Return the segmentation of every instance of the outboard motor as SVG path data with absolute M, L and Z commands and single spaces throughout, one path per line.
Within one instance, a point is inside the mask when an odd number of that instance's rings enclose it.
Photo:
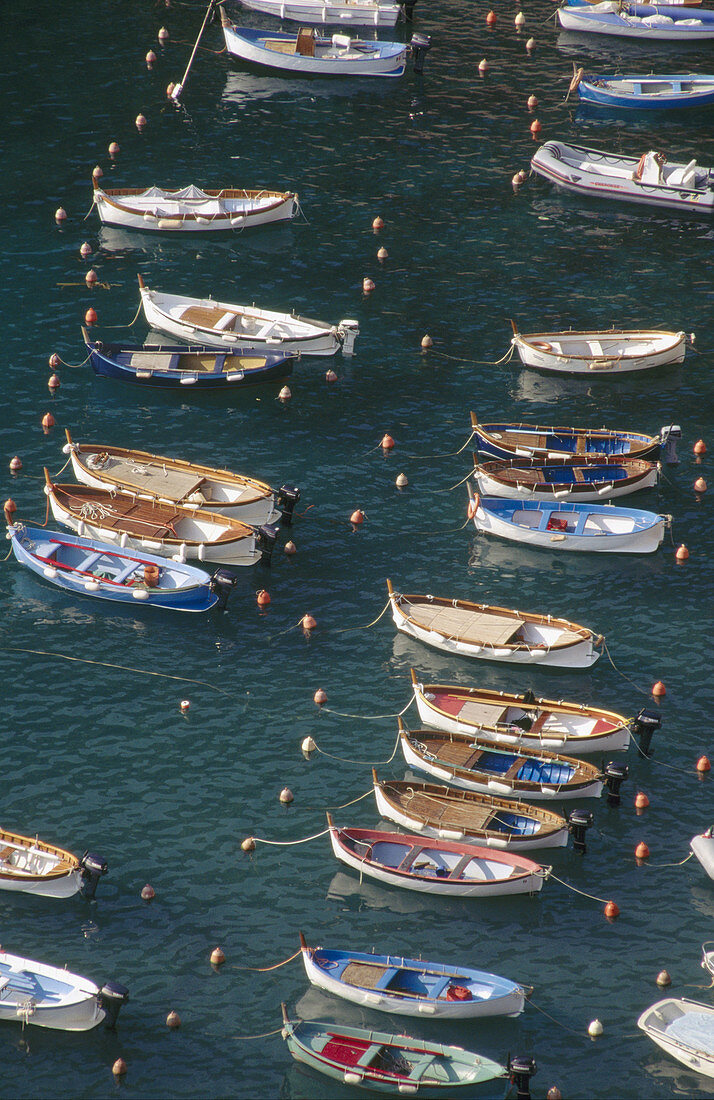
M 129 990 L 120 983 L 110 981 L 103 985 L 98 996 L 98 1002 L 105 1014 L 105 1028 L 114 1030 L 121 1007 L 129 1000 Z
M 271 565 L 271 560 L 278 532 L 278 527 L 274 524 L 263 524 L 258 530 L 258 536 L 257 543 L 261 553 L 261 564 L 267 567 Z
M 586 848 L 585 836 L 588 828 L 592 827 L 593 821 L 593 816 L 591 812 L 579 809 L 573 809 L 567 817 L 568 828 L 573 838 L 573 847 L 575 851 L 581 854 L 585 854 Z
M 337 333 L 342 345 L 341 349 L 344 356 L 352 356 L 354 353 L 354 347 L 356 339 L 359 334 L 359 321 L 351 319 L 342 319 L 337 327 Z
M 661 715 L 652 709 L 642 708 L 636 717 L 631 721 L 630 726 L 631 733 L 639 739 L 639 751 L 646 757 L 651 755 L 650 748 L 651 739 L 655 731 L 660 729 L 662 724 Z
M 81 880 L 80 890 L 84 897 L 91 901 L 95 898 L 96 890 L 99 879 L 108 872 L 108 862 L 104 859 L 86 850 L 79 861 Z
M 530 1085 L 530 1079 L 537 1071 L 537 1065 L 533 1059 L 521 1056 L 516 1056 L 508 1061 L 507 1067 L 510 1077 L 511 1084 L 515 1084 L 517 1091 L 517 1100 L 531 1100 Z
M 417 0 L 404 0 L 403 7 L 404 9 L 405 19 L 410 22 L 413 18 L 413 14 L 416 4 Z
M 218 568 L 214 573 L 209 583 L 209 588 L 217 597 L 217 605 L 218 610 L 225 610 L 231 592 L 236 587 L 237 581 L 236 575 L 229 570 L 222 568 Z
M 292 518 L 295 507 L 300 499 L 301 495 L 299 488 L 295 486 L 283 485 L 277 493 L 276 506 L 282 510 L 281 523 L 286 526 L 292 525 Z
M 677 443 L 682 437 L 681 426 L 674 424 L 661 427 L 659 435 L 660 437 L 660 446 L 664 462 L 669 465 L 674 465 L 680 462 L 677 452 Z
M 621 800 L 620 793 L 621 784 L 628 778 L 629 770 L 627 765 L 618 761 L 609 761 L 603 772 L 606 780 L 605 784 L 608 791 L 607 801 L 610 806 L 619 805 Z
M 424 64 L 426 55 L 431 48 L 431 38 L 427 35 L 416 31 L 412 36 L 410 43 L 410 47 L 413 60 L 413 68 L 415 73 L 420 74 L 423 72 Z
M 529 732 L 533 725 L 533 719 L 528 715 L 526 714 L 516 719 L 510 724 L 521 729 L 525 732 Z

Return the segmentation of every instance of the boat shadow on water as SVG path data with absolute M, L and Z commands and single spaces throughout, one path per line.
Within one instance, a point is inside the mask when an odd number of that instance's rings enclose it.
M 513 400 L 552 405 L 564 401 L 581 401 L 586 396 L 597 405 L 601 405 L 603 394 L 611 395 L 613 383 L 617 385 L 617 398 L 636 396 L 642 389 L 642 374 L 646 373 L 648 379 L 656 380 L 658 393 L 674 393 L 682 387 L 684 371 L 689 368 L 686 364 L 666 365 L 649 369 L 645 372 L 635 372 L 631 374 L 580 376 L 554 375 L 528 368 L 522 369 L 508 384 L 509 395 Z

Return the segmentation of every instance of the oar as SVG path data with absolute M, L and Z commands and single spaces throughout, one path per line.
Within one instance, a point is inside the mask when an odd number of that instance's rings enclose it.
M 199 45 L 200 40 L 215 6 L 216 0 L 209 0 L 205 16 L 182 79 L 180 83 L 174 85 L 170 93 L 170 98 L 177 103 L 183 91 L 196 53 Z

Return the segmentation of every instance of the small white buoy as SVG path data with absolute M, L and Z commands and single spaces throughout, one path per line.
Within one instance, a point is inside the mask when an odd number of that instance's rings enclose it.
M 150 884 L 146 884 L 141 891 L 141 898 L 146 901 L 150 901 L 154 899 L 155 895 L 155 890 Z
M 148 68 L 150 69 L 157 60 L 156 55 L 153 50 L 149 50 L 145 56 L 145 60 Z
M 245 852 L 250 852 L 254 851 L 256 847 L 256 843 L 254 837 L 249 837 L 244 839 L 241 843 L 241 849 Z
M 127 1071 L 127 1065 L 123 1058 L 117 1058 L 113 1064 L 112 1068 L 112 1072 L 115 1077 L 120 1077 L 126 1075 Z
M 290 388 L 286 385 L 281 388 L 281 389 L 278 395 L 279 400 L 284 402 L 291 399 L 292 395 Z
M 11 460 L 9 464 L 9 468 L 12 473 L 17 473 L 22 467 L 22 462 L 19 456 L 14 456 Z
M 294 800 L 294 796 L 289 788 L 285 787 L 280 793 L 279 798 L 280 802 L 284 804 L 290 804 Z
M 169 33 L 167 29 L 162 26 L 157 33 L 157 37 L 160 42 L 166 42 L 169 38 Z
M 297 550 L 295 543 L 291 540 L 290 540 L 284 544 L 284 553 L 289 556 L 296 554 Z
M 221 965 L 226 961 L 226 957 L 222 949 L 218 946 L 213 949 L 210 958 L 210 962 L 213 967 L 217 967 Z
M 365 277 L 362 284 L 363 290 L 365 294 L 371 293 L 375 288 L 376 285 L 373 280 L 369 277 Z
M 308 633 L 317 626 L 316 620 L 311 614 L 307 613 L 301 618 L 301 625 L 304 632 Z
M 166 1019 L 166 1024 L 168 1028 L 173 1030 L 179 1028 L 181 1025 L 181 1020 L 179 1015 L 175 1010 L 171 1010 L 168 1015 Z
M 526 21 L 525 15 L 520 11 L 515 17 L 514 21 L 516 28 L 521 29 L 525 25 Z
M 478 69 L 479 73 L 484 73 L 488 71 L 490 67 L 488 62 L 486 58 L 484 58 L 479 62 Z
M 138 130 L 140 131 L 146 126 L 147 122 L 146 117 L 140 113 L 135 120 L 135 124 Z
M 588 1034 L 592 1040 L 599 1037 L 603 1034 L 604 1029 L 600 1019 L 595 1019 L 588 1025 Z
M 397 477 L 395 483 L 398 489 L 402 489 L 408 486 L 408 479 L 404 473 L 400 473 Z
M 422 337 L 421 346 L 422 350 L 427 350 L 433 346 L 433 340 L 430 335 L 426 334 Z
M 108 152 L 111 158 L 114 158 L 120 151 L 120 147 L 116 141 L 112 141 L 108 147 Z
M 331 368 L 326 371 L 325 379 L 328 383 L 332 383 L 337 381 L 338 377 L 335 371 Z
M 301 744 L 301 749 L 304 754 L 309 754 L 316 750 L 316 744 L 313 738 L 309 735 L 304 738 Z
M 327 694 L 322 688 L 318 688 L 314 694 L 313 698 L 315 703 L 319 706 L 322 706 L 327 700 Z
M 101 179 L 103 175 L 103 170 L 98 164 L 93 170 L 92 175 L 95 180 Z
M 377 253 L 377 257 L 380 262 L 382 262 L 388 258 L 388 253 L 387 249 L 381 246 Z
M 57 374 L 53 373 L 48 380 L 48 386 L 50 391 L 54 391 L 60 387 L 60 380 Z
M 376 231 L 384 227 L 384 222 L 380 215 L 374 218 L 372 224 L 372 228 Z
M 56 210 L 55 215 L 55 219 L 58 224 L 63 222 L 67 217 L 67 212 L 61 207 Z
M 536 44 L 536 40 L 533 38 L 529 38 L 526 43 L 526 49 L 529 53 L 535 48 Z
M 88 242 L 84 242 L 80 248 L 80 254 L 82 258 L 86 258 L 92 254 L 92 248 Z
M 95 285 L 98 281 L 98 275 L 94 269 L 89 269 L 85 275 L 85 281 L 87 286 L 91 286 Z
M 190 700 L 186 699 L 182 699 L 180 703 L 180 708 L 182 712 L 187 712 L 190 707 Z

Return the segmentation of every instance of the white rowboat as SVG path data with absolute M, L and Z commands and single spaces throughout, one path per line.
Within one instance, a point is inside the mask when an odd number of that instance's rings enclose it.
M 120 227 L 172 233 L 182 233 L 238 230 L 291 219 L 299 211 L 297 196 L 291 192 L 229 188 L 205 190 L 192 185 L 176 190 L 169 190 L 154 186 L 147 188 L 104 189 L 93 177 L 94 194 L 93 200 L 102 223 Z
M 685 998 L 666 998 L 654 1004 L 642 1013 L 637 1022 L 637 1026 L 664 1051 L 678 1061 L 698 1073 L 709 1078 L 714 1078 L 714 1007 Z
M 514 334 L 511 343 L 525 366 L 546 371 L 587 376 L 624 374 L 684 361 L 687 338 L 686 333 L 655 330 L 604 330 L 520 333 L 512 320 Z
M 243 7 L 253 11 L 275 16 L 281 19 L 313 24 L 346 24 L 366 26 L 394 26 L 406 7 L 413 11 L 416 0 L 407 0 L 406 6 L 387 0 L 241 0 Z
M 221 7 L 223 31 L 227 51 L 233 58 L 268 69 L 298 75 L 400 77 L 404 73 L 409 50 L 405 43 L 363 40 L 343 34 L 334 34 L 330 37 L 319 36 L 310 28 L 302 28 L 296 33 L 273 32 L 233 26 Z
M 67 1031 L 84 1031 L 93 1028 L 104 1020 L 108 1026 L 113 1026 L 121 1006 L 128 998 L 128 991 L 117 983 L 106 983 L 102 989 L 87 979 L 63 969 L 5 952 L 0 952 L 0 1019 Z

